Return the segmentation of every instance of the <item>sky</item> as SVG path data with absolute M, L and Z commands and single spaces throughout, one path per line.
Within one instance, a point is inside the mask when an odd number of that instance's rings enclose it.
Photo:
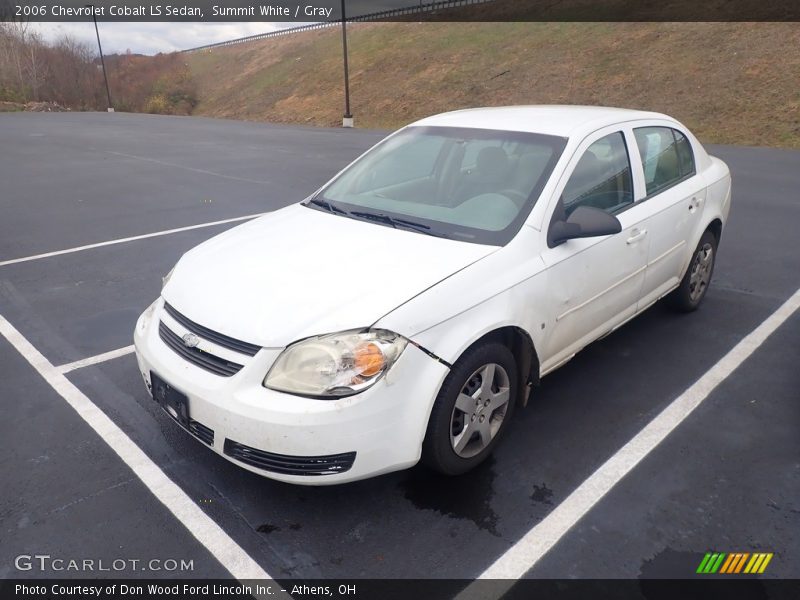
M 216 42 L 272 31 L 279 28 L 300 26 L 304 23 L 280 23 L 260 22 L 238 23 L 178 22 L 151 22 L 145 23 L 99 22 L 99 29 L 104 53 L 124 53 L 129 49 L 134 53 L 151 54 L 181 50 Z M 46 41 L 54 41 L 66 34 L 76 39 L 96 45 L 95 29 L 92 21 L 76 23 L 32 23 L 31 28 L 39 32 Z

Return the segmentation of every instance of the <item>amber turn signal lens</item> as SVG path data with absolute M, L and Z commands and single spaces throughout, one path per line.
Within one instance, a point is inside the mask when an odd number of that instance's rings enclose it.
M 355 351 L 355 368 L 359 375 L 363 377 L 371 377 L 381 372 L 385 364 L 385 359 L 382 351 L 375 343 L 367 343 L 358 347 Z

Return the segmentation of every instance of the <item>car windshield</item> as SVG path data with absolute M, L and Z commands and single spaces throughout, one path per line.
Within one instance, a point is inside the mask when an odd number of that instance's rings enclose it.
M 530 133 L 463 128 L 415 126 L 407 128 L 388 138 L 364 155 L 308 201 L 307 206 L 351 218 L 373 221 L 377 224 L 412 230 L 424 234 L 490 245 L 504 245 L 516 234 L 539 196 L 566 144 L 565 138 Z

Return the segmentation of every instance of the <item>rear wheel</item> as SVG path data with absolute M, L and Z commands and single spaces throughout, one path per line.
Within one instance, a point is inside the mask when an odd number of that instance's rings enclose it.
M 717 241 L 712 231 L 705 231 L 693 255 L 688 268 L 679 286 L 669 297 L 671 304 L 676 308 L 685 312 L 691 312 L 698 308 L 705 296 L 712 277 L 716 257 Z
M 493 342 L 470 349 L 454 364 L 441 389 L 434 404 L 423 445 L 423 462 L 433 469 L 445 474 L 454 475 L 464 473 L 478 465 L 489 456 L 507 426 L 513 412 L 517 389 L 517 367 L 511 351 L 500 343 Z

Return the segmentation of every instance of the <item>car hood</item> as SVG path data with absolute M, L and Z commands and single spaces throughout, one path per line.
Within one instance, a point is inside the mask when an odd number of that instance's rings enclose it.
M 308 336 L 369 326 L 400 305 L 454 273 L 495 251 L 496 247 L 444 239 L 348 218 L 298 205 L 293 205 L 232 229 L 197 246 L 181 258 L 162 294 L 166 301 L 190 319 L 206 327 L 235 338 L 266 347 L 281 347 Z

